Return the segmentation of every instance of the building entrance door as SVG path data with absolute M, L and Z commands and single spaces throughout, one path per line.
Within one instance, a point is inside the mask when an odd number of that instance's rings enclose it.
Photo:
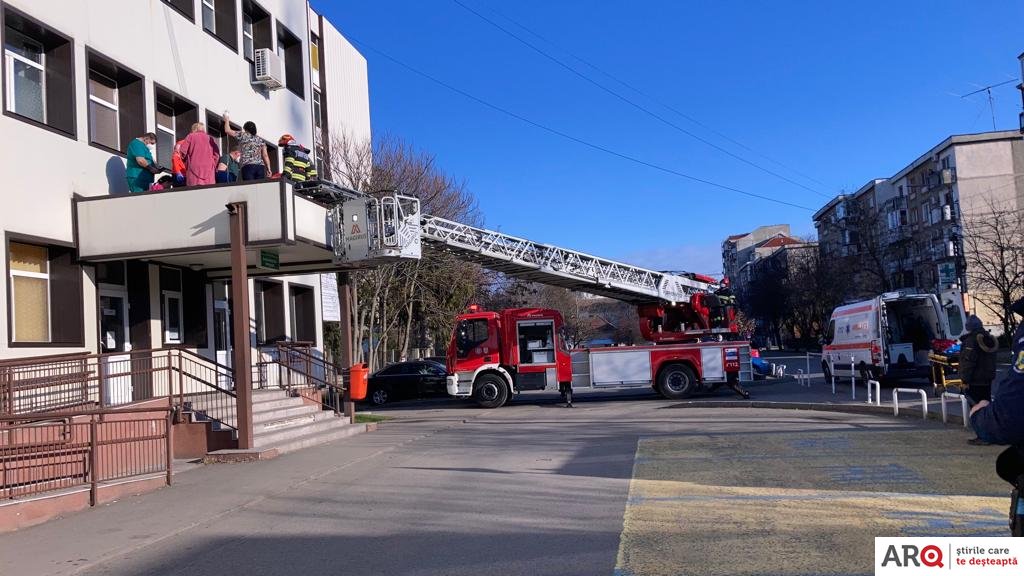
M 222 366 L 232 368 L 233 361 L 232 356 L 233 352 L 232 347 L 231 313 L 228 300 L 214 299 L 213 325 L 214 333 L 214 344 L 216 355 L 216 362 Z M 218 387 L 231 388 L 230 373 L 225 374 L 218 370 Z
M 101 363 L 104 385 L 104 403 L 109 406 L 132 402 L 132 374 L 131 345 L 128 340 L 129 332 L 128 324 L 127 291 L 123 289 L 101 288 L 100 293 L 100 349 L 104 354 Z

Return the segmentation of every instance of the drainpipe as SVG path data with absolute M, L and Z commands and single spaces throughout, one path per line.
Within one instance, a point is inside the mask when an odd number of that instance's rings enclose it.
M 240 202 L 227 205 L 230 225 L 231 283 L 232 307 L 231 313 L 233 336 L 233 366 L 236 400 L 236 421 L 239 449 L 253 449 L 252 396 L 251 371 L 249 292 L 246 247 L 247 238 L 246 223 L 246 203 Z

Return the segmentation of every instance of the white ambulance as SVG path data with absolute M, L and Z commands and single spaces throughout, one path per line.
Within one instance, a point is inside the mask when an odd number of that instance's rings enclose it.
M 949 346 L 962 334 L 965 323 L 962 297 L 958 291 L 949 291 L 938 295 L 906 289 L 880 295 L 869 300 L 843 305 L 833 311 L 823 342 L 822 368 L 827 380 L 832 375 L 849 378 L 852 372 L 859 376 L 867 375 L 876 380 L 929 377 L 929 355 L 937 341 L 948 341 Z

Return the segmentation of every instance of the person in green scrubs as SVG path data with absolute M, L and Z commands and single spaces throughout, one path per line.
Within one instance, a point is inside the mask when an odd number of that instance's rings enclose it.
M 156 145 L 156 134 L 149 132 L 131 141 L 127 149 L 126 176 L 130 193 L 144 192 L 149 190 L 154 181 L 154 176 L 161 171 L 154 160 L 151 148 Z

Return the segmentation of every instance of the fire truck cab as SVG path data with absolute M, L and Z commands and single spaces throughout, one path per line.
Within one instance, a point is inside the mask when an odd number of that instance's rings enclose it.
M 447 387 L 450 396 L 472 397 L 483 407 L 496 408 L 504 404 L 512 394 L 527 390 L 557 390 L 560 384 L 569 384 L 572 379 L 571 357 L 563 333 L 563 319 L 559 312 L 549 309 L 527 308 L 508 309 L 500 312 L 482 312 L 472 306 L 470 312 L 459 316 L 447 352 L 447 367 L 449 372 Z

